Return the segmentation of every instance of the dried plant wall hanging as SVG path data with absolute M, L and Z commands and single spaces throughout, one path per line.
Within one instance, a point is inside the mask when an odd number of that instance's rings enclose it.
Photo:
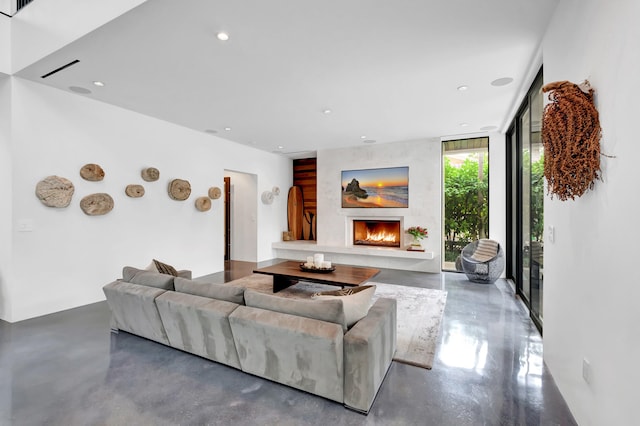
M 568 81 L 561 81 L 548 84 L 542 88 L 543 93 L 549 92 L 549 103 L 544 107 L 542 129 L 542 141 L 544 148 L 544 175 L 547 180 L 548 192 L 563 201 L 581 196 L 589 189 L 593 189 L 595 180 L 600 178 L 600 148 L 601 128 L 599 122 L 599 115 L 593 100 L 594 91 L 586 80 L 580 86 Z

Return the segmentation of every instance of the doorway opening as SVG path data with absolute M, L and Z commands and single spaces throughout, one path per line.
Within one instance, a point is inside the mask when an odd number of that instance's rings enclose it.
M 489 236 L 489 137 L 455 140 L 443 142 L 443 212 L 442 271 L 456 271 L 456 261 L 464 247 L 469 243 Z
M 257 175 L 235 171 L 225 170 L 224 174 L 225 188 L 225 214 L 224 227 L 225 261 L 234 261 L 257 262 L 257 239 L 258 235 L 257 222 L 258 197 L 257 184 Z

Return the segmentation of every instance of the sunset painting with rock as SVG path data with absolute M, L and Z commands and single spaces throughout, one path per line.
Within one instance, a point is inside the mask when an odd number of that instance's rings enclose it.
M 392 168 L 370 169 L 342 171 L 341 181 L 342 191 L 342 208 L 408 208 L 408 167 L 396 167 Z

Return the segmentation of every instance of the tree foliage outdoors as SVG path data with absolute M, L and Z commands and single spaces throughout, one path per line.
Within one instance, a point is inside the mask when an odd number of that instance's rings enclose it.
M 537 162 L 531 162 L 531 238 L 535 241 L 542 241 L 544 230 L 543 211 L 544 213 L 544 158 L 542 155 Z
M 478 155 L 474 154 L 466 158 L 462 164 L 458 167 L 452 165 L 449 158 L 445 156 L 444 162 L 445 176 L 445 204 L 446 208 L 445 221 L 445 236 L 448 241 L 473 241 L 480 238 L 488 238 L 488 161 L 483 161 L 481 174 L 479 171 L 479 164 Z
M 478 154 L 468 156 L 463 163 L 457 167 L 453 165 L 448 157 L 444 157 L 445 201 L 446 212 L 445 217 L 445 235 L 447 243 L 445 247 L 445 260 L 452 262 L 466 243 L 482 238 L 488 238 L 488 161 L 482 161 L 482 172 L 479 174 L 479 167 Z M 531 237 L 533 241 L 542 241 L 544 230 L 543 214 L 544 194 L 544 157 L 542 156 L 536 161 L 530 163 L 531 183 L 530 201 L 531 227 Z M 527 151 L 522 159 L 526 163 L 530 162 L 530 155 Z

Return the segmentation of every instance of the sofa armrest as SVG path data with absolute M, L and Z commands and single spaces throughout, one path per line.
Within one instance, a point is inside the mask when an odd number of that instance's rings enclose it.
M 115 281 L 104 286 L 103 291 L 112 314 L 111 329 L 119 329 L 165 344 L 169 344 L 168 339 L 155 302 L 156 298 L 167 291 L 166 290 L 148 286 L 129 283 L 124 281 Z
M 344 403 L 348 408 L 367 413 L 371 406 L 389 368 L 396 349 L 397 315 L 397 303 L 395 299 L 380 298 L 373 305 L 366 316 L 353 326 L 344 336 Z

